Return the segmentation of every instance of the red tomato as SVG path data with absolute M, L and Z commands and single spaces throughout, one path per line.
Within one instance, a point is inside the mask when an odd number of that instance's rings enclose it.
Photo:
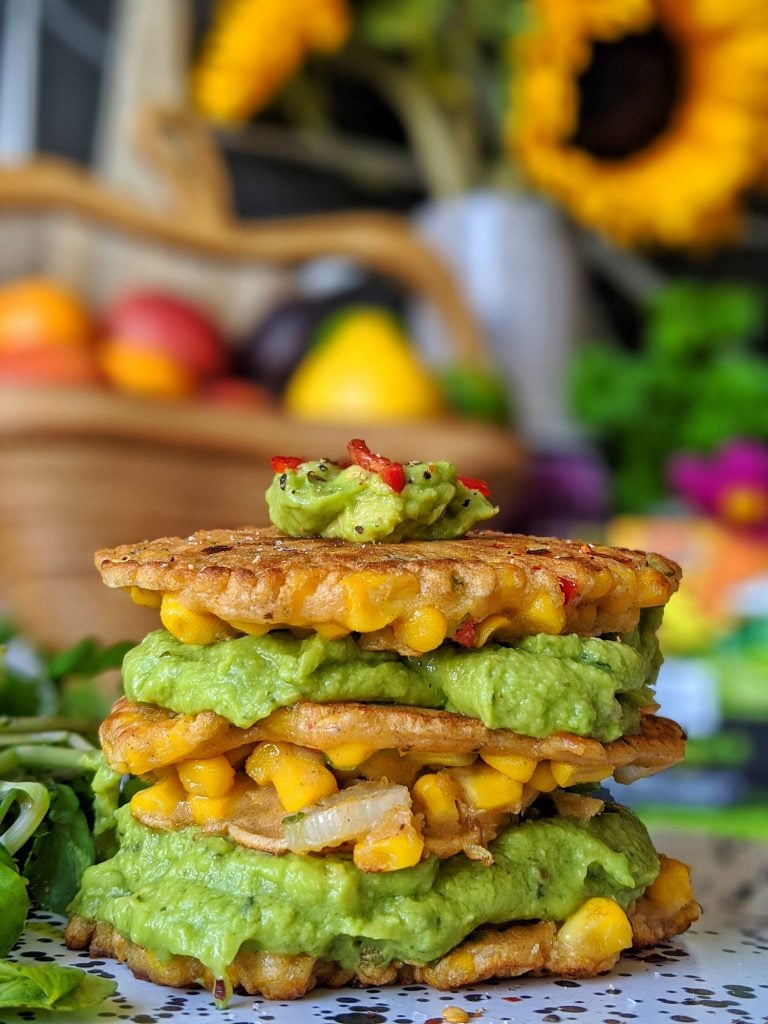
M 395 462 L 384 456 L 371 452 L 363 439 L 352 439 L 347 446 L 348 454 L 352 463 L 370 472 L 378 474 L 385 484 L 398 493 L 402 491 L 405 485 L 405 476 L 402 464 Z
M 24 278 L 7 283 L 0 288 L 0 351 L 11 352 L 50 346 L 61 347 L 87 347 L 92 341 L 92 325 L 88 312 L 79 297 L 65 286 L 44 278 Z

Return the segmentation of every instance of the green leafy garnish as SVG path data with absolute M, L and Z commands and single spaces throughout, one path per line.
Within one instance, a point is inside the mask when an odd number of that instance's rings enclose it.
M 64 967 L 54 964 L 22 964 L 0 959 L 0 1008 L 39 1008 L 72 1011 L 97 1006 L 116 991 L 116 984 L 109 980 L 91 975 L 77 968 Z
M 36 904 L 55 913 L 64 915 L 67 907 L 77 893 L 83 872 L 95 859 L 94 842 L 88 822 L 73 789 L 65 784 L 53 784 L 49 813 L 37 831 L 23 869 L 29 884 L 30 893 Z
M 768 363 L 759 345 L 766 318 L 765 297 L 754 288 L 743 284 L 678 281 L 655 294 L 647 305 L 638 351 L 629 351 L 599 340 L 580 347 L 571 367 L 570 395 L 573 411 L 601 445 L 612 470 L 616 510 L 626 512 L 647 512 L 666 497 L 665 467 L 670 456 L 682 450 L 708 455 L 730 438 L 745 437 L 768 442 Z
M 4 956 L 16 943 L 24 927 L 29 907 L 26 880 L 20 876 L 12 858 L 6 849 L 0 845 L 0 956 Z

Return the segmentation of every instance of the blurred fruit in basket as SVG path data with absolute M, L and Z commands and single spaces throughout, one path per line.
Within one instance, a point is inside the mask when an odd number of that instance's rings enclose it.
M 258 381 L 278 396 L 282 393 L 289 379 L 306 352 L 318 324 L 341 304 L 337 296 L 318 298 L 296 296 L 281 302 L 253 326 L 243 339 L 242 346 L 236 358 L 237 368 L 245 377 Z
M 101 386 L 103 381 L 93 354 L 90 349 L 75 347 L 38 347 L 26 349 L 7 351 L 0 350 L 0 382 L 5 383 L 62 386 L 83 386 L 88 387 Z
M 427 419 L 438 416 L 445 411 L 440 387 L 436 379 L 422 364 L 412 349 L 407 336 L 394 316 L 385 309 L 361 306 L 345 309 L 322 324 L 320 336 L 288 381 L 284 398 L 287 411 L 300 418 L 342 422 L 365 421 L 370 423 Z
M 105 341 L 99 351 L 100 366 L 109 383 L 119 391 L 140 396 L 171 398 L 186 398 L 195 394 L 199 385 L 198 380 L 188 367 L 166 352 L 136 345 L 129 339 L 113 338 Z
M 278 405 L 277 399 L 267 388 L 256 383 L 242 378 L 231 376 L 223 376 L 210 381 L 201 391 L 200 396 L 203 400 L 217 405 L 256 409 L 276 409 Z
M 0 352 L 10 352 L 45 347 L 89 347 L 93 336 L 92 322 L 88 311 L 79 297 L 64 285 L 44 278 L 22 278 L 0 286 Z
M 102 353 L 102 362 L 108 378 L 118 389 L 136 393 L 178 397 L 194 393 L 204 381 L 225 373 L 229 366 L 229 352 L 220 332 L 209 316 L 191 302 L 163 292 L 151 290 L 139 290 L 124 295 L 111 304 L 104 312 L 105 336 Z

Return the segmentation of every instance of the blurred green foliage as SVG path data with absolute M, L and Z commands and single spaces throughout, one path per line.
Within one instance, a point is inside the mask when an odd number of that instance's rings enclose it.
M 638 351 L 627 351 L 605 341 L 584 345 L 571 365 L 570 394 L 574 414 L 591 432 L 604 451 L 613 473 L 616 511 L 646 513 L 665 498 L 665 466 L 670 455 L 681 450 L 709 454 L 730 438 L 741 437 L 768 441 L 768 359 L 759 346 L 766 322 L 766 298 L 759 290 L 746 284 L 683 281 L 666 286 L 648 302 Z

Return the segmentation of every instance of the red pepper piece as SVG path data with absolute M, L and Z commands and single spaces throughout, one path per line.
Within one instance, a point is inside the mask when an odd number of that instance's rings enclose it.
M 286 456 L 277 455 L 271 457 L 270 461 L 273 472 L 278 473 L 282 473 L 290 469 L 295 469 L 305 461 L 299 458 Z
M 348 444 L 347 449 L 351 462 L 370 472 L 378 474 L 384 483 L 397 493 L 401 492 L 405 485 L 405 473 L 402 465 L 383 456 L 370 451 L 364 440 L 360 439 L 353 439 Z
M 578 592 L 578 586 L 574 581 L 564 577 L 558 577 L 560 588 L 564 596 L 564 601 L 566 605 L 575 597 Z
M 466 476 L 457 475 L 457 480 L 463 484 L 467 488 L 471 490 L 475 490 L 482 494 L 486 498 L 490 498 L 490 489 L 486 481 L 478 478 L 474 478 Z
M 476 621 L 470 618 L 457 629 L 452 639 L 457 643 L 465 647 L 472 647 L 474 643 L 476 627 L 477 625 Z

